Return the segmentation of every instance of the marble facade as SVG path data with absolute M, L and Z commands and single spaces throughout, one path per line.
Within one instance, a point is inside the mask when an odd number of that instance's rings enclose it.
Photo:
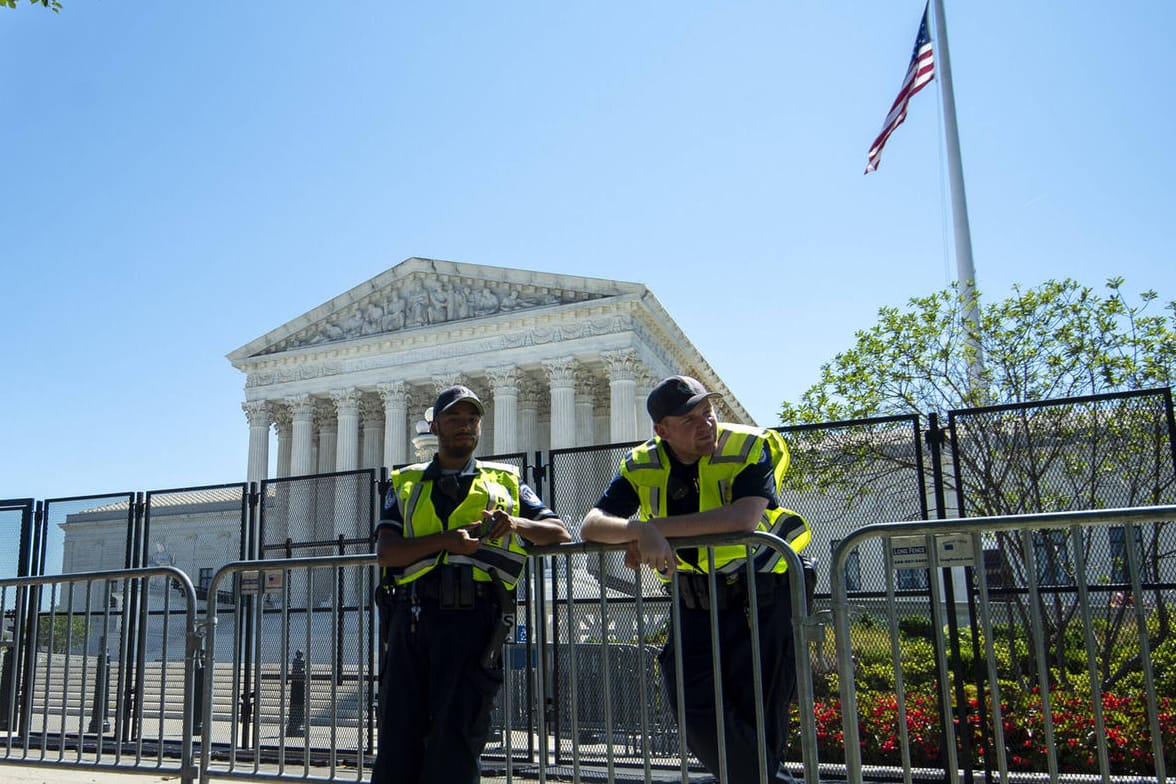
M 720 414 L 727 421 L 752 423 L 750 416 L 648 289 L 640 284 L 412 257 L 228 354 L 229 361 L 246 375 L 244 408 L 249 428 L 248 481 L 398 465 L 418 459 L 411 442 L 438 389 L 453 383 L 467 384 L 481 396 L 487 407 L 481 456 L 635 441 L 651 434 L 643 400 L 656 381 L 675 372 L 694 375 L 723 397 Z

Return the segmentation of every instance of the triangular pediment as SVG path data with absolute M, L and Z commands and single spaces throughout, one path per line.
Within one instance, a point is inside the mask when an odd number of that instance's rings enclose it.
M 277 328 L 228 355 L 230 361 L 405 331 L 430 328 L 453 322 L 480 319 L 643 292 L 643 285 L 609 280 L 419 258 L 411 258 Z

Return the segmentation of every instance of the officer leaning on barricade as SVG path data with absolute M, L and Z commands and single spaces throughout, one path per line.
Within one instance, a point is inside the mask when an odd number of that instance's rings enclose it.
M 672 376 L 660 381 L 646 400 L 656 436 L 628 453 L 604 494 L 583 520 L 580 536 L 587 541 L 629 544 L 624 562 L 631 568 L 650 565 L 667 584 L 678 570 L 686 738 L 690 749 L 717 778 L 724 747 L 729 784 L 760 781 L 756 712 L 744 545 L 715 546 L 714 558 L 725 738 L 718 742 L 711 644 L 707 552 L 699 548 L 674 549 L 667 538 L 756 531 L 773 532 L 798 552 L 811 540 L 809 526 L 798 514 L 779 506 L 779 489 L 790 458 L 782 437 L 775 431 L 717 422 L 712 400 L 717 396 L 692 377 Z M 766 748 L 765 764 L 769 782 L 792 780 L 780 763 L 787 739 L 787 713 L 796 691 L 790 593 L 786 562 L 770 547 L 754 549 Z M 677 717 L 673 630 L 659 657 L 669 705 Z
M 481 779 L 478 760 L 489 736 L 491 706 L 504 680 L 500 652 L 507 632 L 513 627 L 514 589 L 525 566 L 526 542 L 547 545 L 571 540 L 564 524 L 520 478 L 516 467 L 472 458 L 480 438 L 484 406 L 473 391 L 457 384 L 439 392 L 429 429 L 438 438 L 438 450 L 432 461 L 392 471 L 377 532 L 377 553 L 383 576 L 380 592 L 387 617 L 384 662 L 381 670 L 379 743 L 372 778 L 372 784 L 470 783 Z

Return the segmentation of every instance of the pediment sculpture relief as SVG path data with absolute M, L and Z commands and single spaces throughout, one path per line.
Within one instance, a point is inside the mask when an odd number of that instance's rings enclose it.
M 563 290 L 501 282 L 456 278 L 452 279 L 414 275 L 393 289 L 381 291 L 273 345 L 262 353 L 267 354 L 298 348 L 462 320 L 487 317 L 495 314 L 601 298 L 607 294 Z

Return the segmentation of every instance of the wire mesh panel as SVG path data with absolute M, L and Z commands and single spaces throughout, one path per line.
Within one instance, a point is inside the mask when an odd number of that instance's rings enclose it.
M 144 530 L 138 561 L 144 566 L 176 566 L 192 577 L 201 603 L 210 600 L 207 591 L 212 576 L 220 566 L 245 557 L 244 537 L 247 529 L 246 485 L 242 483 L 147 492 L 145 499 Z
M 627 453 L 640 442 L 599 447 L 553 450 L 549 456 L 549 484 L 547 501 L 568 526 L 573 538 L 578 538 L 580 523 L 585 515 L 594 505 L 617 472 L 620 462 Z M 559 569 L 566 567 L 578 573 L 578 579 L 583 580 L 584 575 L 591 575 L 590 583 L 596 580 L 621 592 L 633 591 L 632 570 L 624 568 L 622 553 L 612 552 L 586 555 L 565 562 L 559 561 L 553 562 L 553 567 Z M 643 584 L 648 593 L 658 592 L 656 580 Z
M 262 483 L 261 508 L 260 553 L 263 558 L 338 554 L 371 551 L 374 522 L 373 510 L 376 482 L 375 470 L 366 470 L 267 480 Z
M 961 507 L 968 517 L 1166 504 L 1176 497 L 1176 477 L 1170 391 L 1159 390 L 948 412 L 954 473 Z
M 1040 658 L 1014 656 L 1003 672 L 1013 690 L 1052 691 L 1058 701 L 1072 705 L 1082 721 L 1093 721 L 1099 707 L 1090 702 L 1091 689 L 1138 710 L 1147 692 L 1144 665 L 1150 644 L 1165 663 L 1176 649 L 1176 635 L 1168 619 L 1176 585 L 1176 532 L 1172 522 L 1156 520 L 1133 525 L 994 532 L 982 538 L 984 578 L 994 609 L 992 644 L 1007 650 L 1040 651 Z M 1170 391 L 1156 390 L 950 412 L 952 479 L 962 510 L 970 517 L 1161 505 L 1176 502 L 1176 451 Z M 1176 687 L 1160 675 L 1160 698 L 1176 699 Z M 1089 666 L 1076 644 L 1084 641 L 1094 665 Z M 1150 641 L 1140 634 L 1144 623 L 1156 633 Z M 1087 764 L 1099 762 L 1092 748 Z M 1113 764 L 1118 771 L 1135 769 Z
M 136 535 L 139 511 L 134 492 L 45 500 L 34 543 L 34 556 L 38 561 L 35 573 L 74 573 L 134 566 L 131 554 Z
M 262 483 L 260 508 L 259 555 L 264 559 L 334 555 L 373 552 L 373 541 L 376 477 L 373 469 L 302 477 L 268 480 Z M 371 592 L 365 593 L 352 572 L 344 576 L 349 582 L 340 595 L 349 607 L 365 605 L 371 600 Z M 309 595 L 310 607 L 328 608 L 331 604 L 334 589 L 328 580 L 314 580 L 315 590 Z M 300 571 L 292 575 L 291 594 L 296 602 L 307 595 L 301 582 L 314 574 Z
M 789 447 L 791 460 L 781 499 L 783 505 L 800 513 L 808 521 L 814 535 L 811 543 L 804 553 L 817 564 L 826 563 L 833 547 L 848 533 L 870 523 L 923 519 L 927 514 L 923 458 L 918 419 L 912 416 L 860 420 L 847 422 L 779 428 Z M 884 587 L 884 572 L 880 549 L 858 557 L 848 565 L 847 583 L 857 592 L 881 592 Z M 828 593 L 829 578 L 826 570 L 818 568 L 817 593 Z
M 12 500 L 0 500 L 0 551 L 7 554 L 0 561 L 0 579 L 8 577 L 22 576 L 32 574 L 30 553 L 33 534 L 33 499 L 16 499 Z

